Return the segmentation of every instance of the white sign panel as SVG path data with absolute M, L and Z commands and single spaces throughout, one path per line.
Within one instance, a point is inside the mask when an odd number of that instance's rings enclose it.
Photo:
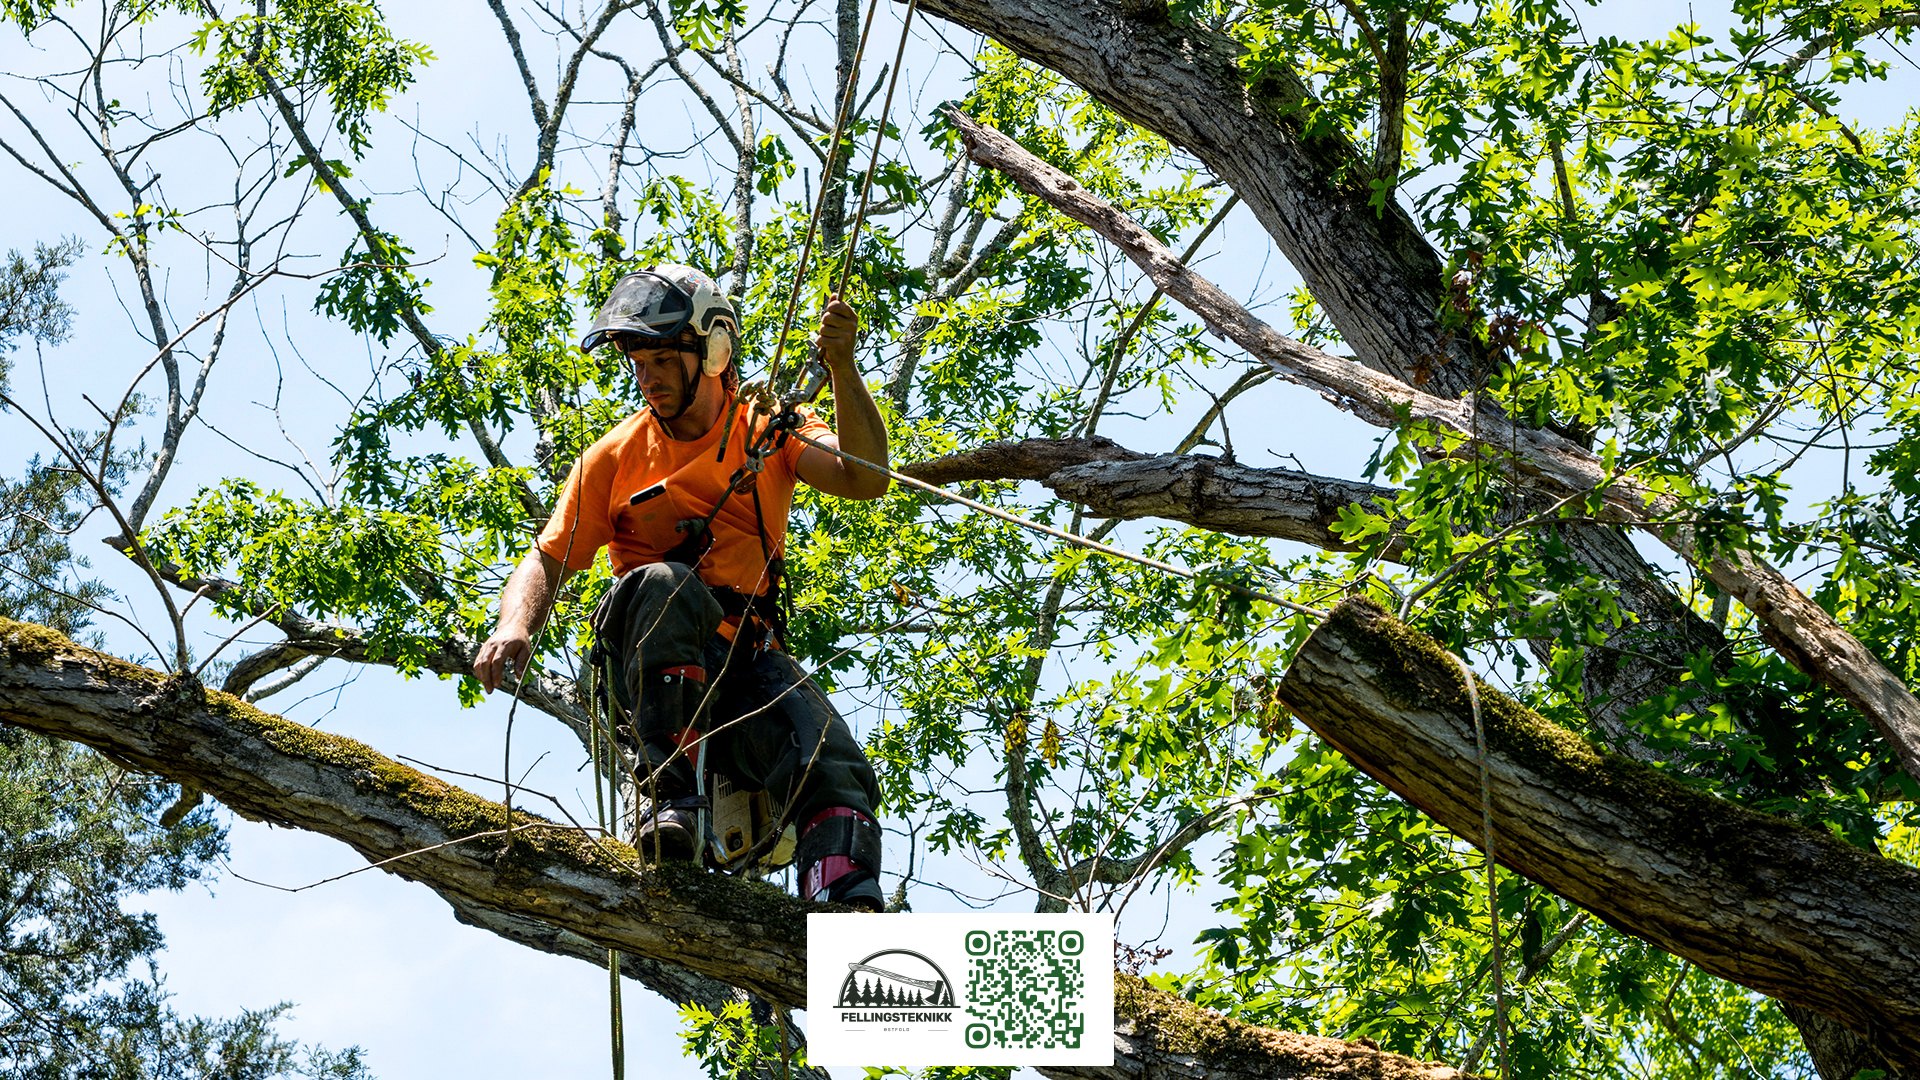
M 824 1066 L 1065 1065 L 1113 1065 L 1113 919 L 1111 915 L 1057 914 L 906 914 L 809 914 L 808 919 L 808 1061 Z

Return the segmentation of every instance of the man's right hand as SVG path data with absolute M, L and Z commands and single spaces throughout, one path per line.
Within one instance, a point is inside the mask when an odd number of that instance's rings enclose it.
M 529 636 L 523 633 L 500 630 L 483 644 L 476 657 L 473 667 L 474 674 L 485 691 L 489 694 L 499 687 L 509 673 L 517 678 L 526 672 L 532 657 L 532 648 Z
M 560 562 L 544 554 L 536 546 L 523 557 L 510 576 L 502 592 L 499 620 L 494 633 L 481 647 L 474 660 L 473 673 L 489 695 L 511 674 L 516 678 L 524 677 L 531 663 L 533 651 L 530 639 L 535 628 L 543 625 L 551 610 L 555 593 L 569 574 Z

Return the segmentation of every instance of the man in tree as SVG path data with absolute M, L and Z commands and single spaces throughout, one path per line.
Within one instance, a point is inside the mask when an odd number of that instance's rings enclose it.
M 664 265 L 627 275 L 616 286 L 580 346 L 584 352 L 609 343 L 631 363 L 645 406 L 585 452 L 566 482 L 552 517 L 504 587 L 497 630 L 476 656 L 474 672 L 488 693 L 500 685 L 509 664 L 522 673 L 532 658 L 532 636 L 546 619 L 559 586 L 606 547 L 618 579 L 594 616 L 599 652 L 608 657 L 612 695 L 628 717 L 652 807 L 636 829 L 636 846 L 656 858 L 693 859 L 701 847 L 693 750 L 704 738 L 727 772 L 779 799 L 800 829 L 801 896 L 880 908 L 880 840 L 872 810 L 878 792 L 870 766 L 845 722 L 781 646 L 783 630 L 778 593 L 788 512 L 797 479 L 838 498 L 873 499 L 886 493 L 888 478 L 795 439 L 766 439 L 769 418 L 737 405 L 739 379 L 734 357 L 739 322 L 731 301 L 706 274 L 685 265 Z M 858 317 L 835 295 L 823 309 L 814 341 L 832 379 L 846 451 L 868 461 L 887 462 L 885 425 L 852 360 Z M 827 446 L 843 438 L 805 411 L 796 431 Z

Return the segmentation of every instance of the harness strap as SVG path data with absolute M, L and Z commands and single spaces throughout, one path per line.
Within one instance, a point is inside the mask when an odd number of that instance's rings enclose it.
M 734 628 L 734 640 L 742 631 L 757 635 L 757 639 L 750 637 L 746 643 L 758 647 L 777 647 L 787 637 L 787 622 L 783 609 L 783 591 L 781 583 L 783 560 L 776 557 L 769 561 L 769 577 L 772 583 L 766 592 L 754 596 L 729 588 L 709 589 L 720 606 L 725 620 L 723 627 L 730 625 Z
M 796 861 L 805 868 L 832 856 L 846 857 L 859 867 L 872 872 L 881 865 L 882 841 L 879 827 L 872 819 L 849 808 L 835 808 L 819 814 L 803 833 L 796 851 Z

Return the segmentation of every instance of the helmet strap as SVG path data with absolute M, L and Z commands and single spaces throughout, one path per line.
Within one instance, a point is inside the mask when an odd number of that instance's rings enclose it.
M 689 411 L 697 399 L 704 378 L 697 376 L 689 376 L 685 362 L 685 356 L 691 353 L 698 356 L 693 350 L 682 348 L 679 355 L 680 359 L 679 369 L 682 376 L 682 398 L 679 406 L 673 415 L 660 418 L 665 422 L 677 420 Z

